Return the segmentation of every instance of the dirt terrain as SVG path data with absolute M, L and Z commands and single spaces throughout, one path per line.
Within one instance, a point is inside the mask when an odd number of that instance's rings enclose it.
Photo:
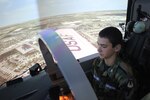
M 39 20 L 35 20 L 24 23 L 9 26 L 0 28 L 0 84 L 15 77 L 21 76 L 22 74 L 20 73 L 25 73 L 24 76 L 29 72 L 27 70 L 36 63 L 38 62 L 41 66 L 45 66 L 45 63 L 40 52 L 37 40 L 38 38 L 38 33 L 42 30 L 47 28 L 58 29 L 71 28 L 78 32 L 78 33 L 89 41 L 95 46 L 96 46 L 96 42 L 98 34 L 98 32 L 102 29 L 107 26 L 117 26 L 120 30 L 119 23 L 124 23 L 126 19 L 125 20 L 126 12 L 124 11 L 103 11 L 99 12 L 89 12 L 74 14 L 63 15 L 57 16 L 53 16 L 45 18 Z

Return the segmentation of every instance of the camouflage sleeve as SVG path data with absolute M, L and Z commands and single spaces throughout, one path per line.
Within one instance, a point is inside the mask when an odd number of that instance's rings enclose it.
M 129 76 L 127 72 L 120 68 L 119 67 L 115 75 L 116 82 L 117 80 L 119 90 L 123 93 L 125 98 L 127 98 L 124 100 L 132 100 L 135 87 L 135 83 L 134 78 Z
M 115 79 L 118 84 L 118 85 L 119 88 L 123 88 L 127 83 L 128 79 L 127 75 L 125 71 L 119 68 L 118 68 L 115 75 Z
M 119 85 L 118 85 L 121 89 L 121 87 L 128 88 L 132 88 L 134 85 L 134 79 L 131 75 L 127 75 L 129 74 L 121 68 L 119 68 L 116 73 L 115 78 L 117 82 Z

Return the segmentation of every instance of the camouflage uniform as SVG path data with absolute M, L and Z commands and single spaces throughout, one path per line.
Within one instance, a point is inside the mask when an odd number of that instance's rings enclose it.
M 135 82 L 134 78 L 132 77 L 132 73 L 124 63 L 118 58 L 117 58 L 114 65 L 112 66 L 111 67 L 106 65 L 103 60 L 101 62 L 100 59 L 96 59 L 93 64 L 93 71 L 92 69 L 93 75 L 93 87 L 97 95 L 100 100 L 133 100 L 133 98 L 131 98 L 134 92 Z

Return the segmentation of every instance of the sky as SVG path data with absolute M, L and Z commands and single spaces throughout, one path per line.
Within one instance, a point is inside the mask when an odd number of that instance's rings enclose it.
M 0 0 L 0 27 L 1 27 L 18 23 L 20 23 L 35 19 L 43 17 L 58 15 L 68 14 L 82 12 L 94 11 L 113 10 L 126 10 L 127 8 L 127 0 Z

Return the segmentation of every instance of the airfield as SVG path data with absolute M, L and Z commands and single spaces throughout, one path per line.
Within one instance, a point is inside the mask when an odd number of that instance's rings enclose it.
M 97 36 L 98 36 L 99 31 L 105 27 L 109 26 L 113 26 L 117 27 L 121 30 L 120 26 L 119 28 L 119 23 L 125 23 L 126 18 L 125 20 L 126 12 L 124 11 L 99 11 L 95 12 L 87 12 L 83 13 L 71 14 L 57 16 L 53 16 L 30 21 L 25 23 L 17 24 L 0 28 L 0 84 L 15 77 L 21 76 L 25 76 L 29 73 L 28 69 L 36 63 L 39 63 L 42 67 L 46 66 L 40 50 L 39 48 L 38 41 L 39 36 L 38 33 L 44 29 L 50 28 L 55 30 L 62 29 L 73 29 L 80 35 L 88 41 L 94 46 L 96 47 Z M 20 73 L 25 73 L 23 74 Z

